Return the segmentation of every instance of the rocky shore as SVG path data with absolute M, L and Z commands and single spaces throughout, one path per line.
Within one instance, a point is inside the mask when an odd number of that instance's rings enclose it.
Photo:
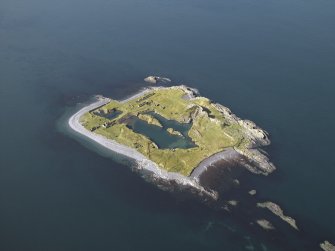
M 246 129 L 245 132 L 250 141 L 250 145 L 243 149 L 235 148 L 235 150 L 241 154 L 249 159 L 250 163 L 245 163 L 245 167 L 251 172 L 259 174 L 267 175 L 272 172 L 276 169 L 273 163 L 271 163 L 269 159 L 262 151 L 257 148 L 271 144 L 268 137 L 268 133 L 260 128 L 253 122 L 249 120 L 244 120 L 238 117 L 230 111 L 230 109 L 221 105 L 216 103 L 215 105 L 219 111 L 221 111 L 225 117 L 227 119 L 231 121 L 237 122 Z
M 248 120 L 244 120 L 232 113 L 230 109 L 218 103 L 213 102 L 212 105 L 219 111 L 223 114 L 226 120 L 230 123 L 237 123 L 245 128 L 245 137 L 251 142 L 242 150 L 239 148 L 234 148 L 235 151 L 244 156 L 250 161 L 242 163 L 246 169 L 253 173 L 267 175 L 273 172 L 276 168 L 274 165 L 264 153 L 263 151 L 258 148 L 269 145 L 271 142 L 268 137 L 268 133 L 264 130 L 259 127 L 252 121 Z M 182 85 L 174 88 L 182 88 L 186 93 L 183 98 L 188 100 L 200 97 L 199 90 Z M 233 154 L 237 157 L 239 155 Z M 183 122 L 189 122 L 188 120 Z M 218 154 L 223 154 L 224 150 L 223 152 Z

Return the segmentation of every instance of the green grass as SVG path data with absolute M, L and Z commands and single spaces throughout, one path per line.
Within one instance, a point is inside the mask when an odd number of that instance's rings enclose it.
M 159 120 L 148 114 L 144 114 L 140 113 L 139 115 L 138 113 L 138 118 L 148 123 L 149 124 L 155 125 L 159 127 L 163 127 L 161 123 L 160 124 Z
M 116 109 L 122 112 L 117 118 L 111 120 L 95 115 L 92 111 L 83 115 L 80 120 L 84 127 L 108 138 L 130 147 L 134 148 L 156 163 L 162 168 L 168 171 L 180 173 L 184 175 L 189 175 L 196 166 L 204 159 L 228 147 L 245 148 L 250 144 L 244 133 L 244 128 L 240 126 L 237 122 L 231 123 L 231 121 L 227 122 L 222 113 L 216 109 L 209 99 L 202 97 L 187 100 L 182 97 L 187 93 L 185 87 L 171 87 L 151 91 L 138 98 L 122 103 L 114 100 L 102 107 L 97 109 L 105 114 L 114 109 Z M 145 136 L 135 132 L 127 127 L 122 121 L 129 116 L 136 116 L 150 124 L 161 126 L 160 122 L 155 118 L 145 113 L 154 112 L 170 120 L 175 120 L 182 123 L 189 120 L 193 116 L 193 123 L 188 133 L 189 137 L 195 142 L 197 146 L 189 149 L 159 149 L 155 143 Z M 108 123 L 112 125 L 106 127 Z

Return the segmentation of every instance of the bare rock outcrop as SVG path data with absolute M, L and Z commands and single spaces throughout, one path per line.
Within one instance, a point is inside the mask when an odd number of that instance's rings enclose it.
M 155 84 L 159 82 L 166 83 L 168 83 L 172 81 L 168 78 L 156 76 L 149 76 L 145 78 L 144 81 L 150 84 Z
M 256 223 L 261 227 L 266 230 L 272 230 L 276 228 L 272 225 L 272 223 L 265 219 L 258 219 L 260 220 L 256 220 Z
M 321 249 L 323 249 L 325 251 L 335 251 L 335 246 L 331 243 L 328 241 L 324 241 L 324 242 L 320 244 Z
M 296 220 L 291 217 L 284 215 L 284 213 L 280 206 L 272 202 L 268 201 L 267 202 L 259 203 L 257 203 L 257 206 L 261 208 L 266 208 L 270 210 L 271 212 L 281 218 L 282 220 L 286 222 L 290 225 L 297 230 L 299 230 L 296 224 Z

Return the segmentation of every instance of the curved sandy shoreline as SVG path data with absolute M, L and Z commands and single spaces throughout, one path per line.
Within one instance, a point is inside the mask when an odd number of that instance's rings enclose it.
M 112 151 L 120 154 L 130 158 L 136 161 L 138 165 L 138 169 L 148 171 L 152 173 L 156 179 L 161 179 L 170 181 L 174 181 L 181 185 L 190 186 L 197 189 L 201 193 L 208 195 L 213 198 L 216 198 L 216 193 L 213 191 L 208 191 L 197 182 L 197 180 L 191 177 L 187 177 L 177 173 L 172 172 L 168 172 L 162 169 L 155 163 L 147 158 L 142 154 L 134 149 L 121 144 L 113 140 L 108 139 L 102 136 L 88 130 L 80 124 L 80 117 L 84 114 L 103 105 L 107 104 L 111 100 L 108 98 L 104 98 L 100 97 L 98 101 L 84 107 L 78 111 L 69 118 L 68 123 L 69 127 L 76 132 L 79 133 L 96 142 L 102 146 Z M 135 98 L 142 95 L 151 89 L 145 89 L 140 92 L 120 102 L 126 102 L 131 99 Z

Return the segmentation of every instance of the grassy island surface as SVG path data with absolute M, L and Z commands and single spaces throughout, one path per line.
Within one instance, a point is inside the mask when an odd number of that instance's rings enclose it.
M 123 101 L 110 100 L 107 104 L 92 110 L 86 113 L 80 118 L 80 122 L 84 127 L 90 131 L 127 146 L 135 149 L 154 162 L 161 168 L 171 172 L 177 172 L 188 177 L 194 169 L 198 166 L 200 162 L 216 153 L 223 151 L 228 148 L 232 147 L 242 151 L 250 146 L 251 139 L 244 125 L 240 123 L 240 120 L 232 119 L 229 110 L 219 105 L 204 97 L 198 97 L 193 90 L 183 86 L 176 86 L 172 87 L 165 87 L 153 88 L 146 91 L 142 95 Z M 149 136 L 144 133 L 137 132 L 131 125 L 135 119 L 143 122 L 149 126 L 166 133 L 172 137 L 184 139 L 187 138 L 192 141 L 192 146 L 188 147 L 162 147 Z M 173 121 L 182 125 L 188 125 L 188 129 L 184 133 L 173 127 L 164 125 L 163 120 Z

